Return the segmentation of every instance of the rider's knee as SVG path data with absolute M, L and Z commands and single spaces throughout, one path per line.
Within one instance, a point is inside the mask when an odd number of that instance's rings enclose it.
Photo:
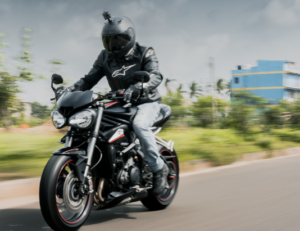
M 136 130 L 148 130 L 149 128 L 148 124 L 146 123 L 144 122 L 146 121 L 140 120 L 134 120 L 133 123 L 133 128 Z

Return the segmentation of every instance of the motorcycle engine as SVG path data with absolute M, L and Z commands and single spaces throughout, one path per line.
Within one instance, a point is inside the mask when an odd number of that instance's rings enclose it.
M 135 163 L 132 157 L 128 159 L 128 160 L 120 177 L 120 182 L 124 185 L 130 184 L 128 185 L 133 186 L 140 184 L 140 171 L 138 167 Z
M 129 181 L 132 186 L 137 185 L 139 184 L 140 180 L 140 171 L 138 167 L 136 166 L 131 166 L 129 170 Z

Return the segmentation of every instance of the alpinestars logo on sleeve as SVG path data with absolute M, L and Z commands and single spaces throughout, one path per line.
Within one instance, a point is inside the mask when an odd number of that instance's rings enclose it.
M 125 65 L 120 69 L 113 72 L 112 77 L 117 77 L 115 76 L 121 75 L 125 76 L 127 70 L 128 70 L 132 67 L 136 65 L 136 64 L 133 65 L 125 67 Z
M 146 58 L 154 54 L 154 50 L 153 49 L 149 49 L 146 54 L 145 56 Z

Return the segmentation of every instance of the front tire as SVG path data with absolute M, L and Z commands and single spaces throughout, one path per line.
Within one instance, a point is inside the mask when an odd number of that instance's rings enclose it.
M 175 150 L 172 152 L 161 146 L 159 146 L 159 152 L 164 156 L 174 156 L 174 158 L 168 159 L 167 160 L 168 163 L 176 174 L 177 175 L 173 178 L 168 178 L 168 182 L 170 186 L 170 188 L 166 190 L 161 194 L 157 196 L 150 193 L 149 192 L 148 197 L 147 197 L 141 201 L 144 206 L 153 211 L 165 209 L 166 207 L 170 205 L 174 198 L 176 194 L 179 182 L 179 165 L 177 156 Z
M 52 156 L 48 162 L 44 170 L 41 178 L 39 195 L 41 211 L 44 218 L 47 223 L 53 230 L 60 231 L 73 231 L 78 230 L 88 217 L 91 211 L 93 204 L 93 199 L 94 193 L 84 196 L 83 199 L 79 197 L 74 189 L 78 184 L 77 178 L 75 178 L 73 166 L 71 165 L 75 164 L 75 159 L 69 156 Z M 69 189 L 71 191 L 64 192 Z

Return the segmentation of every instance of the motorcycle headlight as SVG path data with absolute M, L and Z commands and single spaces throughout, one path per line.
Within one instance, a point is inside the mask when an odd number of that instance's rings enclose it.
M 95 120 L 95 117 L 96 113 L 92 110 L 86 110 L 75 114 L 69 118 L 69 124 L 72 126 L 74 126 L 81 129 L 86 129 L 90 127 L 91 127 Z
M 66 118 L 58 112 L 57 108 L 56 110 L 52 111 L 51 115 L 53 124 L 57 129 L 59 129 L 65 126 L 66 124 Z

